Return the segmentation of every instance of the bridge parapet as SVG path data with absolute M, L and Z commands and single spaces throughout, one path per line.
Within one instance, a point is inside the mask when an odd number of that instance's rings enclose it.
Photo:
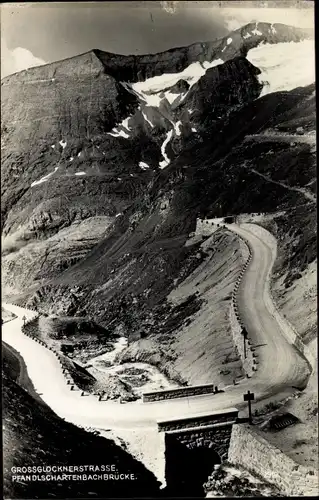
M 159 420 L 157 422 L 159 432 L 170 432 L 168 431 L 191 429 L 197 427 L 205 427 L 214 425 L 216 426 L 220 424 L 229 424 L 231 425 L 237 422 L 238 416 L 238 408 L 232 408 L 228 409 L 212 412 L 195 414 L 184 418 L 175 419 Z
M 145 393 L 143 395 L 143 403 L 152 402 L 171 399 L 194 396 L 206 394 L 213 394 L 219 391 L 214 384 L 205 384 L 203 385 L 197 385 L 185 387 L 157 391 Z

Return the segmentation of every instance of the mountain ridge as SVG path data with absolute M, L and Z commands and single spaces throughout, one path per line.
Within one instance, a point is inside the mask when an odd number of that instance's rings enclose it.
M 198 60 L 198 56 L 204 56 L 209 54 L 209 58 L 213 58 L 211 53 L 216 47 L 215 57 L 218 50 L 229 37 L 228 35 L 213 41 L 205 42 L 196 42 L 188 46 L 175 47 L 164 51 L 152 54 L 127 55 L 116 53 L 112 53 L 95 48 L 89 50 L 80 54 L 34 67 L 11 74 L 1 79 L 1 83 L 7 84 L 11 79 L 17 75 L 26 75 L 28 72 L 41 74 L 46 68 L 75 60 L 82 59 L 87 62 L 86 57 L 94 55 L 102 64 L 104 69 L 112 69 L 108 65 L 112 59 L 118 59 L 120 62 L 124 60 L 130 65 L 143 64 L 150 58 L 155 58 L 159 59 L 163 57 L 165 62 L 166 57 L 173 55 L 180 52 L 184 58 L 188 56 L 188 63 Z M 236 47 L 244 57 L 249 49 L 263 42 L 274 43 L 281 41 L 298 41 L 306 39 L 312 39 L 314 36 L 314 30 L 310 28 L 300 28 L 280 23 L 249 23 L 244 26 L 232 32 L 232 36 L 237 37 L 239 42 L 242 42 L 242 47 Z M 128 81 L 140 81 L 139 79 L 129 78 Z M 272 29 L 279 30 L 276 37 Z M 258 27 L 262 29 L 260 36 L 257 32 L 259 31 Z M 256 34 L 249 33 L 255 31 L 256 30 Z M 250 37 L 245 39 L 248 33 Z M 163 68 L 157 70 L 163 72 Z M 156 76 L 156 68 L 155 73 L 151 76 Z M 263 30 L 267 31 L 266 34 Z

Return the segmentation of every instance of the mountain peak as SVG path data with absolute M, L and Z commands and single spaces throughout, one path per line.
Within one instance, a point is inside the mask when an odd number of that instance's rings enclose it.
M 103 71 L 104 67 L 94 49 L 81 54 L 39 66 L 32 67 L 7 76 L 1 80 L 1 84 L 28 83 L 51 81 L 58 77 L 79 76 L 83 76 L 87 74 L 96 74 Z

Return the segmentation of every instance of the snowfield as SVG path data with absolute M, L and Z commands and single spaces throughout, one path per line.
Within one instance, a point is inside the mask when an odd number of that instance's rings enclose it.
M 211 62 L 207 61 L 202 63 L 196 62 L 191 64 L 181 72 L 177 73 L 165 73 L 161 75 L 150 78 L 142 82 L 137 82 L 132 85 L 132 88 L 139 93 L 151 92 L 156 93 L 166 89 L 176 84 L 180 79 L 187 81 L 191 87 L 205 74 L 208 69 L 224 63 L 223 59 L 217 59 Z
M 273 92 L 282 91 L 289 91 L 301 86 L 306 86 L 315 82 L 315 46 L 313 40 L 305 40 L 301 42 L 295 42 L 271 44 L 262 44 L 248 52 L 247 58 L 253 65 L 258 67 L 263 72 L 259 76 L 259 82 L 269 82 L 262 90 L 261 97 Z
M 197 62 L 191 64 L 181 72 L 177 73 L 165 73 L 161 75 L 150 78 L 144 81 L 132 84 L 132 88 L 139 97 L 149 106 L 153 106 L 157 107 L 160 106 L 162 99 L 166 99 L 171 103 L 179 96 L 183 99 L 188 93 L 178 94 L 173 94 L 168 89 L 165 93 L 165 90 L 175 85 L 180 80 L 184 80 L 190 84 L 190 89 L 203 76 L 204 76 L 207 70 L 211 68 L 224 63 L 223 59 L 217 59 L 213 61 L 204 61 L 203 63 Z M 163 93 L 162 97 L 157 94 Z M 174 100 L 171 100 L 174 95 Z

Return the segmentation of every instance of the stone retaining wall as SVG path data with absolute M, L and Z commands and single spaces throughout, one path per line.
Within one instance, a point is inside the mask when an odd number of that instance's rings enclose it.
M 215 231 L 215 226 L 217 225 L 213 222 L 205 219 L 206 220 L 201 219 L 197 219 L 196 224 L 196 229 L 194 234 L 197 235 L 198 233 L 201 235 L 206 236 L 210 236 L 212 233 L 212 229 L 213 227 Z M 222 225 L 223 224 L 220 224 L 220 228 Z
M 143 401 L 144 403 L 178 398 L 205 394 L 216 393 L 218 392 L 218 388 L 213 384 L 208 384 L 204 385 L 201 385 L 172 389 L 163 390 L 146 393 L 143 394 Z
M 255 430 L 245 425 L 236 425 L 233 426 L 228 455 L 228 461 L 235 465 L 239 465 L 251 472 L 257 474 L 269 482 L 277 486 L 282 492 L 288 496 L 317 496 L 319 492 L 318 481 L 318 472 L 314 469 L 308 468 L 298 464 L 288 457 L 280 450 L 267 441 Z

